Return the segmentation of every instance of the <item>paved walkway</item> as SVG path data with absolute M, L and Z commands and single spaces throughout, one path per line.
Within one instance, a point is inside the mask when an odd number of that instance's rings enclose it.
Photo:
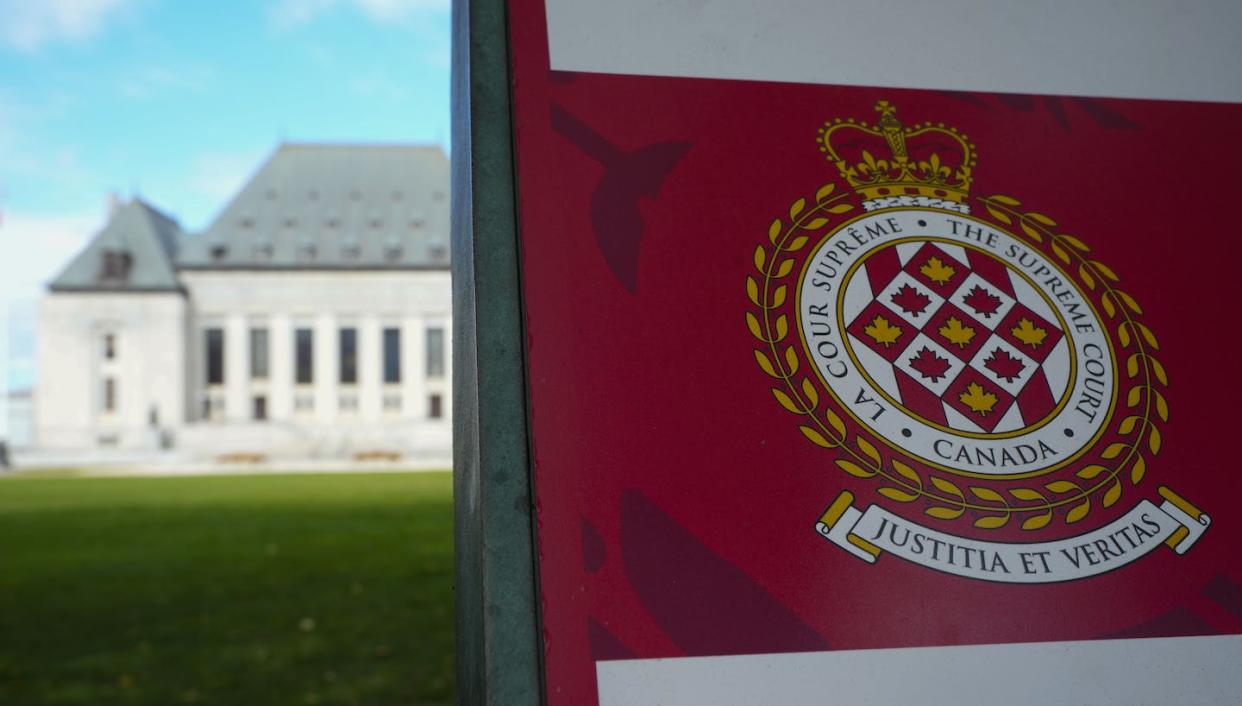
M 59 475 L 93 477 L 126 476 L 168 476 L 364 472 L 370 473 L 443 471 L 451 469 L 451 458 L 447 456 L 406 457 L 396 460 L 357 461 L 348 459 L 313 459 L 279 458 L 254 462 L 228 463 L 191 459 L 175 454 L 138 454 L 100 453 L 69 455 L 64 454 L 54 455 L 17 452 L 12 456 L 13 468 L 0 470 L 0 474 L 21 474 L 25 472 L 52 473 Z

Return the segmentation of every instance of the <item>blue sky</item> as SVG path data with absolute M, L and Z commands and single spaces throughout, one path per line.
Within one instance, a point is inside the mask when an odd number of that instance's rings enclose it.
M 0 383 L 23 388 L 33 380 L 33 341 L 37 304 L 43 285 L 103 223 L 109 194 L 138 195 L 173 215 L 191 232 L 202 229 L 280 141 L 439 143 L 449 149 L 449 0 L 44 0 L 0 0 L 0 310 L 8 340 L 7 371 L 0 370 Z

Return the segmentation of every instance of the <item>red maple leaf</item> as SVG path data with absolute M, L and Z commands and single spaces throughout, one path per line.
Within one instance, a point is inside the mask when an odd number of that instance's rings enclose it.
M 917 355 L 909 359 L 909 363 L 913 369 L 920 373 L 923 377 L 935 382 L 944 377 L 950 365 L 948 360 L 941 357 L 924 345 Z
M 986 319 L 996 313 L 1001 303 L 999 297 L 995 296 L 979 285 L 975 285 L 964 299 L 964 303 L 971 308 L 977 313 L 983 315 Z
M 916 315 L 922 312 L 930 302 L 930 298 L 923 294 L 909 284 L 905 284 L 891 297 L 891 301 L 907 313 Z
M 984 366 L 999 377 L 1011 382 L 1019 376 L 1025 365 L 1021 360 L 1012 356 L 1006 351 L 997 347 L 984 362 Z

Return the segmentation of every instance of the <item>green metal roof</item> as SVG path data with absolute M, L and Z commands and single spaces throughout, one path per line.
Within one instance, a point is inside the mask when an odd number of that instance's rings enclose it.
M 107 224 L 49 285 L 52 291 L 176 291 L 181 289 L 174 266 L 182 231 L 176 221 L 139 199 L 135 198 L 119 206 L 111 215 Z
M 177 260 L 178 267 L 188 269 L 270 269 L 449 268 L 449 164 L 439 146 L 300 144 L 281 145 L 203 234 L 186 237 Z

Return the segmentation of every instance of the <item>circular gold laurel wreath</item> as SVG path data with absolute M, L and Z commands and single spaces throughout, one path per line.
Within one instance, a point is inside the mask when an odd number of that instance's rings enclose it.
M 817 190 L 812 202 L 800 197 L 788 209 L 788 222 L 778 217 L 769 225 L 768 244 L 756 247 L 753 259 L 757 275 L 746 276 L 746 295 L 754 308 L 745 312 L 748 329 L 761 345 L 754 349 L 754 358 L 764 373 L 780 382 L 770 390 L 781 407 L 805 420 L 798 428 L 814 445 L 841 451 L 834 464 L 853 477 L 880 479 L 879 494 L 901 504 L 925 499 L 924 514 L 942 520 L 956 520 L 970 510 L 977 528 L 998 530 L 1017 517 L 1023 530 L 1038 530 L 1050 524 L 1058 508 L 1067 508 L 1062 519 L 1070 525 L 1089 515 L 1096 494 L 1102 508 L 1114 506 L 1123 494 L 1122 474 L 1128 470 L 1130 485 L 1140 484 L 1147 470 L 1146 453 L 1159 454 L 1163 440 L 1155 419 L 1168 423 L 1169 405 L 1158 387 L 1169 385 L 1166 370 L 1153 354 L 1160 346 L 1150 329 L 1136 318 L 1143 310 L 1132 296 L 1114 286 L 1120 279 L 1110 267 L 1088 256 L 1091 248 L 1074 236 L 1056 232 L 1057 222 L 1042 213 L 1020 210 L 1021 203 L 1012 197 L 997 195 L 976 199 L 996 221 L 1009 226 L 1016 224 L 1027 240 L 1065 265 L 1087 289 L 1098 294 L 1108 325 L 1116 325 L 1117 361 L 1124 359 L 1125 377 L 1117 394 L 1128 412 L 1116 426 L 1116 434 L 1130 440 L 1110 443 L 1095 460 L 1072 473 L 1077 480 L 1059 479 L 1032 487 L 1005 487 L 1005 493 L 980 485 L 963 486 L 947 478 L 918 470 L 890 454 L 884 454 L 861 434 L 849 430 L 840 416 L 822 401 L 812 376 L 800 373 L 802 362 L 795 343 L 788 343 L 791 323 L 787 314 L 777 311 L 787 303 L 798 253 L 836 217 L 854 210 L 847 193 L 834 195 L 835 184 L 830 183 Z

